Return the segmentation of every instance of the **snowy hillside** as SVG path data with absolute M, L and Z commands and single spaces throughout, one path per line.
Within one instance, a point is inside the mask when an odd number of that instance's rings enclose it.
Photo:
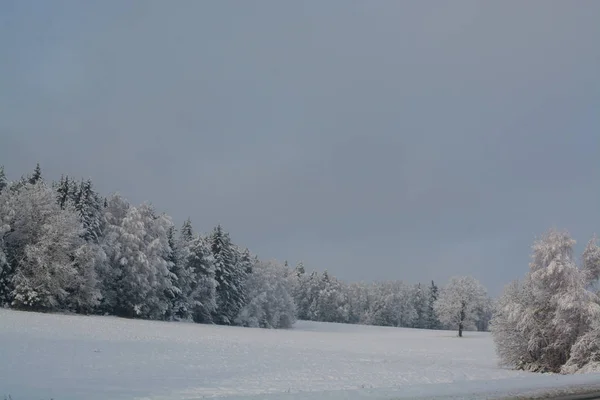
M 89 317 L 41 314 L 0 310 L 0 396 L 11 394 L 14 400 L 45 399 L 65 400 L 148 399 L 156 400 L 216 398 L 233 399 L 299 399 L 408 398 L 440 396 L 481 398 L 484 394 L 504 395 L 543 388 L 562 387 L 600 382 L 600 375 L 561 376 L 531 374 L 498 368 L 492 341 L 488 334 L 468 332 L 462 340 L 451 332 L 298 322 L 292 330 L 271 330 L 119 319 L 112 317 Z

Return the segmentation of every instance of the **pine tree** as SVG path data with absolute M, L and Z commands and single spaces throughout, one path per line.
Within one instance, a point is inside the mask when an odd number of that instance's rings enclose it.
M 191 220 L 188 216 L 188 219 L 184 222 L 180 231 L 180 235 L 182 243 L 183 242 L 190 242 L 192 239 L 193 241 L 194 233 L 192 226 Z
M 75 197 L 75 207 L 80 217 L 84 230 L 84 239 L 98 244 L 99 239 L 102 234 L 103 224 L 103 208 L 101 198 L 93 189 L 92 183 L 89 179 L 86 181 L 82 181 Z M 65 187 L 68 193 L 68 186 Z
M 4 241 L 4 237 L 10 229 L 8 225 L 2 225 L 3 213 L 2 207 L 0 204 L 0 307 L 10 304 L 11 300 L 10 296 L 12 292 L 12 285 L 11 283 L 13 274 L 13 270 L 9 262 Z M 2 202 L 2 198 L 0 196 L 0 202 Z
M 4 168 L 5 167 L 0 165 L 0 194 L 8 185 L 8 184 L 5 173 Z
M 212 314 L 217 310 L 216 286 L 214 260 L 209 246 L 203 237 L 197 235 L 190 243 L 190 249 L 186 263 L 192 279 L 190 281 L 189 292 L 185 293 L 187 302 L 191 307 L 193 322 L 204 323 L 212 322 Z
M 34 185 L 35 184 L 42 180 L 42 175 L 41 168 L 39 163 L 37 163 L 32 176 L 28 180 L 30 184 Z
M 213 259 L 210 248 L 205 239 L 197 235 L 193 231 L 191 220 L 188 218 L 181 228 L 179 237 L 176 243 L 176 267 L 173 272 L 176 277 L 176 285 L 178 292 L 173 303 L 173 317 L 178 320 L 192 320 L 196 322 L 207 323 L 212 321 L 212 315 L 216 308 L 216 301 Z
M 229 325 L 233 323 L 235 318 L 245 303 L 243 288 L 244 272 L 240 270 L 229 235 L 218 225 L 214 230 L 210 238 L 211 249 L 214 259 L 217 301 L 217 309 L 215 313 L 215 322 L 222 324 Z
M 297 265 L 295 269 L 298 277 L 303 276 L 305 273 L 306 272 L 302 261 L 300 261 Z
M 434 304 L 438 298 L 438 288 L 435 284 L 432 279 L 429 289 L 428 297 L 427 318 L 427 329 L 440 329 L 440 325 L 441 325 L 434 308 Z
M 181 295 L 181 288 L 179 282 L 178 270 L 180 266 L 177 256 L 177 246 L 175 236 L 175 227 L 171 225 L 167 231 L 167 236 L 168 250 L 166 258 L 169 263 L 169 270 L 173 277 L 173 282 L 172 287 L 164 294 L 170 303 L 169 307 L 165 316 L 168 319 L 174 319 L 174 310 L 176 299 Z
M 241 250 L 240 257 L 238 263 L 238 268 L 246 274 L 252 274 L 254 262 L 251 256 L 250 252 L 248 248 L 245 248 L 242 252 Z
M 68 206 L 70 198 L 69 194 L 70 190 L 71 181 L 70 181 L 68 176 L 63 175 L 60 180 L 56 186 L 57 197 L 57 201 L 62 210 Z

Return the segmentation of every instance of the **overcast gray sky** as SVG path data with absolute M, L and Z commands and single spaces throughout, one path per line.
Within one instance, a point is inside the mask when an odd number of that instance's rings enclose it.
M 554 226 L 571 231 L 580 248 L 600 228 L 600 1 L 300 1 L 50 1 L 4 0 L 0 2 L 0 159 L 11 179 L 31 171 L 39 160 L 48 179 L 57 179 L 61 173 L 92 179 L 102 194 L 119 191 L 134 204 L 148 200 L 171 215 L 178 225 L 189 215 L 200 232 L 222 223 L 237 243 L 247 246 L 262 258 L 303 260 L 309 269 L 327 269 L 344 280 L 402 279 L 409 282 L 446 281 L 451 275 L 472 274 L 494 293 L 527 271 L 530 246 L 535 236 Z

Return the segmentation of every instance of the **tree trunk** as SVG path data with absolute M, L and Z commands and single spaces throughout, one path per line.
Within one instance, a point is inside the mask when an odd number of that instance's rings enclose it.
M 459 324 L 459 331 L 458 336 L 461 337 L 463 336 L 463 326 L 462 322 L 460 323 Z

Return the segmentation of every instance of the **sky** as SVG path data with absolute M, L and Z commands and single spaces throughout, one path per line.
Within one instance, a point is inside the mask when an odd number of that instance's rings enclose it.
M 350 0 L 268 1 L 122 0 L 82 1 L 1 0 L 0 9 L 0 160 L 12 180 L 32 171 L 38 161 L 48 181 L 65 174 L 90 179 L 103 195 L 117 191 L 134 204 L 149 201 L 180 225 L 189 216 L 198 232 L 207 232 L 220 222 L 239 245 L 246 246 L 261 258 L 304 262 L 306 268 L 329 272 L 346 281 L 401 279 L 409 283 L 435 281 L 443 285 L 453 275 L 473 275 L 497 296 L 505 284 L 526 274 L 532 241 L 552 227 L 569 231 L 578 242 L 578 253 L 600 227 L 600 2 L 592 0 L 568 1 L 354 1 Z

